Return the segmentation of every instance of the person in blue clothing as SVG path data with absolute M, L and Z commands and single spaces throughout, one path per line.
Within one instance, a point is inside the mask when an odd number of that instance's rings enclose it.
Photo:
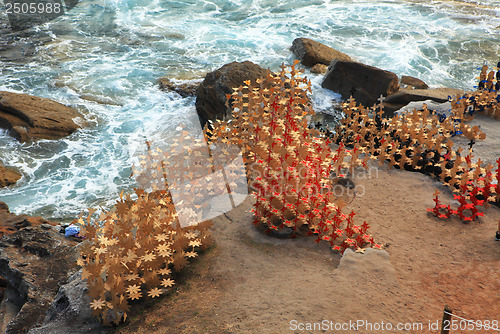
M 497 230 L 495 238 L 496 241 L 500 241 L 500 220 L 499 218 Z
M 495 239 L 496 241 L 500 241 L 500 220 L 499 218 L 498 225 L 496 235 L 495 234 Z

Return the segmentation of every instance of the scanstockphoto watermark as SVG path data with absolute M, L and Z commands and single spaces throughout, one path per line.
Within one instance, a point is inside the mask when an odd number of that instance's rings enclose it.
M 15 31 L 28 29 L 55 19 L 64 14 L 76 6 L 80 0 L 0 0 L 0 8 L 2 16 L 6 14 L 11 28 Z
M 339 333 L 346 332 L 367 331 L 371 333 L 389 331 L 394 333 L 399 332 L 403 333 L 406 332 L 414 333 L 419 332 L 435 332 L 439 331 L 441 327 L 446 330 L 465 332 L 477 332 L 483 330 L 490 330 L 499 331 L 499 320 L 487 320 L 477 321 L 460 318 L 446 321 L 438 320 L 430 320 L 426 322 L 404 322 L 396 323 L 380 321 L 356 320 L 351 320 L 347 322 L 337 322 L 329 320 L 324 320 L 316 322 L 301 322 L 294 319 L 289 321 L 289 329 L 298 333 L 305 331 L 309 331 L 334 332 Z
M 382 321 L 378 322 L 371 322 L 367 320 L 359 320 L 344 322 L 338 322 L 327 320 L 323 320 L 319 322 L 300 322 L 296 320 L 291 320 L 289 329 L 296 332 L 307 331 L 320 331 L 325 332 L 332 331 L 367 331 L 371 332 L 384 331 L 390 331 L 413 332 L 423 331 L 428 329 L 433 330 L 434 324 L 428 323 L 429 324 L 419 323 L 400 323 L 394 324 L 390 322 L 386 322 Z M 435 325 L 439 325 L 438 321 Z

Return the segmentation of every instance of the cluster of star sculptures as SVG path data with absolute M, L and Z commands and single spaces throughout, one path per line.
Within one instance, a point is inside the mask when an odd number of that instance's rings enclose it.
M 454 189 L 462 181 L 464 184 L 477 174 L 482 172 L 480 161 L 473 163 L 471 152 L 464 159 L 462 149 L 454 150 L 451 136 L 461 135 L 466 137 L 471 141 L 484 139 L 485 135 L 477 126 L 471 127 L 463 122 L 459 114 L 443 119 L 425 108 L 421 111 L 414 110 L 391 118 L 382 117 L 382 106 L 376 109 L 357 106 L 352 99 L 343 109 L 345 117 L 337 127 L 334 137 L 335 142 L 351 147 L 353 151 L 364 153 L 364 160 L 356 162 L 362 165 L 366 163 L 367 155 L 370 159 L 377 160 L 382 166 L 386 162 L 388 166 L 411 171 L 418 171 L 438 177 Z M 461 166 L 463 162 L 467 162 L 469 168 L 476 168 L 475 175 Z
M 158 297 L 175 284 L 171 275 L 173 270 L 179 270 L 188 264 L 188 259 L 196 257 L 198 252 L 211 244 L 209 229 L 211 222 L 207 221 L 192 226 L 180 227 L 178 216 L 166 182 L 164 155 L 158 150 L 153 152 L 148 145 L 148 153 L 141 162 L 142 172 L 137 181 L 148 180 L 150 188 L 148 193 L 142 188 L 136 188 L 135 199 L 121 195 L 115 206 L 109 211 L 103 211 L 96 221 L 92 218 L 95 211 L 91 210 L 86 220 L 80 218 L 76 221 L 81 227 L 81 235 L 85 237 L 77 264 L 82 267 L 82 279 L 86 279 L 91 300 L 90 306 L 93 314 L 106 325 L 115 324 L 125 321 L 130 308 L 129 301 L 148 296 L 152 298 Z
M 310 89 L 310 81 L 300 77 L 301 72 L 292 65 L 289 70 L 283 65 L 280 73 L 270 75 L 252 85 L 247 81 L 226 97 L 231 101 L 233 109 L 231 120 L 217 120 L 205 128 L 207 138 L 227 141 L 240 146 L 245 158 L 250 189 L 254 190 L 255 202 L 253 210 L 255 224 L 265 226 L 268 232 L 277 231 L 286 231 L 293 237 L 304 227 L 308 234 L 315 234 L 317 243 L 324 240 L 330 243 L 332 249 L 343 252 L 347 247 L 362 251 L 366 247 L 381 248 L 367 232 L 369 226 L 366 222 L 357 226 L 353 219 L 355 213 L 346 214 L 342 213 L 342 207 L 346 204 L 332 190 L 332 175 L 339 175 L 343 169 L 348 168 L 357 158 L 357 153 L 340 146 L 336 151 L 332 150 L 330 139 L 323 136 L 319 131 L 308 127 L 308 123 L 314 112 L 307 94 Z

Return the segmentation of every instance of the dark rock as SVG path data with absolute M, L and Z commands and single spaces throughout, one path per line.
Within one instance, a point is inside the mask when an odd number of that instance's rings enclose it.
M 48 309 L 43 324 L 30 330 L 27 334 L 65 334 L 69 333 L 74 334 L 106 333 L 109 331 L 102 327 L 97 318 L 93 317 L 89 306 L 90 302 L 90 298 L 88 295 L 88 287 L 85 281 L 81 280 L 81 270 L 70 278 L 67 284 L 61 286 L 54 300 Z
M 185 98 L 187 97 L 191 97 L 196 95 L 196 89 L 198 88 L 199 84 L 200 83 L 192 83 L 176 84 L 172 82 L 169 78 L 164 77 L 159 79 L 159 85 L 161 90 L 166 91 L 173 91 Z
M 302 65 L 311 67 L 317 64 L 323 64 L 328 66 L 332 60 L 336 59 L 341 60 L 348 61 L 352 60 L 351 57 L 341 52 L 316 41 L 306 38 L 298 38 L 293 41 L 292 45 L 291 50 L 301 61 Z
M 14 184 L 20 179 L 22 175 L 17 171 L 11 168 L 4 167 L 4 166 L 0 164 L 0 188 L 2 187 L 6 187 Z
M 401 84 L 407 86 L 409 86 L 414 89 L 428 89 L 429 87 L 425 82 L 420 79 L 414 77 L 408 76 L 402 76 L 401 79 Z
M 78 255 L 75 245 L 79 243 L 67 239 L 60 234 L 52 230 L 45 230 L 38 226 L 27 226 L 12 234 L 5 234 L 1 240 L 5 245 L 0 251 L 0 274 L 8 283 L 8 290 L 17 296 L 16 300 L 20 307 L 19 311 L 7 325 L 4 333 L 26 333 L 35 326 L 41 324 L 60 286 L 66 283 L 70 274 L 74 271 L 74 264 Z
M 226 94 L 233 94 L 233 89 L 238 87 L 248 80 L 254 84 L 257 79 L 265 78 L 269 71 L 249 61 L 246 61 L 241 63 L 233 62 L 225 65 L 213 72 L 207 74 L 204 80 L 199 86 L 196 91 L 196 108 L 202 127 L 206 124 L 208 120 L 223 119 L 229 117 L 231 110 L 230 105 L 231 101 L 227 101 Z
M 1 301 L 4 297 L 6 290 L 8 286 L 8 281 L 2 277 L 0 275 L 0 299 Z
M 73 120 L 82 116 L 76 110 L 49 99 L 22 94 L 0 91 L 0 127 L 7 129 L 12 136 L 23 142 L 41 139 L 57 139 L 71 134 L 80 127 Z
M 322 83 L 322 87 L 341 94 L 342 98 L 346 100 L 353 96 L 357 102 L 367 107 L 372 107 L 376 102 L 380 95 L 387 96 L 395 92 L 399 89 L 399 81 L 397 75 L 391 72 L 357 62 L 338 60 L 334 60 L 330 65 Z
M 113 99 L 106 97 L 97 95 L 89 94 L 81 94 L 79 97 L 82 99 L 93 102 L 103 105 L 122 106 L 124 105 L 124 104 L 118 101 L 114 101 Z
M 394 113 L 404 107 L 405 105 L 383 102 L 383 112 L 384 110 L 383 116 L 387 117 L 391 117 L 394 116 Z
M 323 74 L 327 72 L 328 70 L 328 66 L 323 64 L 318 63 L 313 66 L 310 71 L 315 74 Z

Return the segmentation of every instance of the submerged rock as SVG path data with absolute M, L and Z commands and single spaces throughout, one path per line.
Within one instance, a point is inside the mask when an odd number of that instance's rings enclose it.
M 348 100 L 351 96 L 355 98 L 356 102 L 360 103 L 366 107 L 371 107 L 376 103 L 380 95 L 387 96 L 399 90 L 399 83 L 398 76 L 394 73 L 357 62 L 340 60 L 334 60 L 330 65 L 322 83 L 322 87 L 341 94 L 343 100 Z
M 310 71 L 315 74 L 325 74 L 328 70 L 328 66 L 323 64 L 318 63 L 313 66 Z
M 196 95 L 196 91 L 199 85 L 199 83 L 190 83 L 176 84 L 166 77 L 163 77 L 159 79 L 159 85 L 161 90 L 166 91 L 173 91 L 177 93 L 183 97 L 191 97 Z
M 226 95 L 233 93 L 233 89 L 238 87 L 248 80 L 254 84 L 256 80 L 267 76 L 269 71 L 249 61 L 244 62 L 234 62 L 227 64 L 216 70 L 207 74 L 205 78 L 196 91 L 196 108 L 202 127 L 210 120 L 224 119 L 230 116 L 231 109 L 227 102 Z
M 0 127 L 9 130 L 10 134 L 18 140 L 23 142 L 41 139 L 57 139 L 71 134 L 75 131 L 80 128 L 73 120 L 82 116 L 74 109 L 49 99 L 22 94 L 0 91 Z
M 291 50 L 301 61 L 304 66 L 312 67 L 318 64 L 328 65 L 335 59 L 347 61 L 351 61 L 352 60 L 350 56 L 323 44 L 313 40 L 306 38 L 298 38 L 293 41 L 292 45 Z

